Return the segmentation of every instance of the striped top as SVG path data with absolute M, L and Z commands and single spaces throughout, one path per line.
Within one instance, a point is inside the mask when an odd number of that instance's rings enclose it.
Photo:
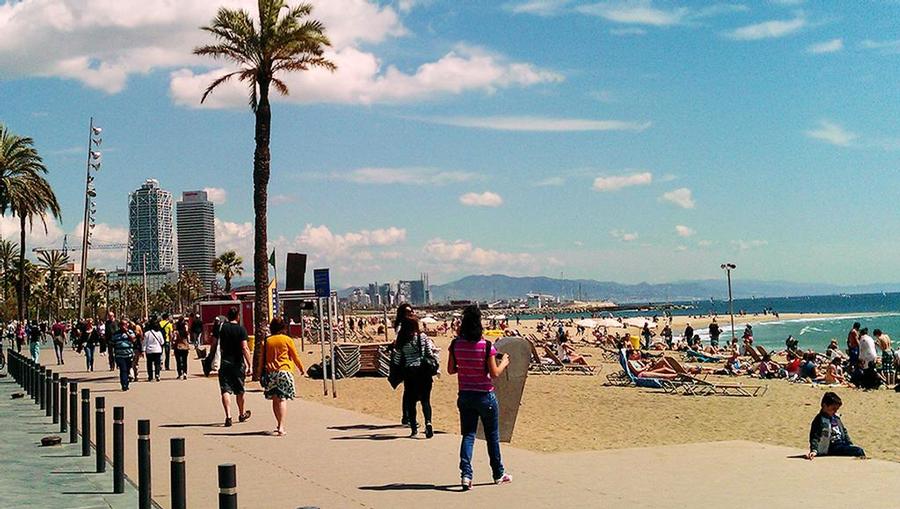
M 490 392 L 495 390 L 486 363 L 486 351 L 487 343 L 483 338 L 477 342 L 471 342 L 458 337 L 454 343 L 453 352 L 456 360 L 458 373 L 459 391 Z M 497 352 L 492 343 L 490 352 L 490 356 L 495 356 Z

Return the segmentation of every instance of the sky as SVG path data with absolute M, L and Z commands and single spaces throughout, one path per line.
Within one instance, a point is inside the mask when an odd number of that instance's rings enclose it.
M 655 0 L 572 1 L 313 0 L 313 17 L 324 22 L 332 44 L 326 54 L 338 67 L 334 73 L 316 70 L 284 76 L 291 95 L 273 98 L 272 177 L 269 192 L 269 237 L 282 271 L 286 251 L 309 252 L 311 267 L 331 267 L 335 285 L 413 279 L 425 271 L 436 284 L 470 274 L 544 275 L 626 282 L 659 282 L 722 277 L 720 263 L 736 263 L 735 277 L 844 284 L 896 282 L 895 254 L 900 248 L 900 216 L 893 213 L 900 196 L 900 24 L 900 1 L 818 2 L 791 0 L 726 3 Z M 217 250 L 236 249 L 251 273 L 253 120 L 245 84 L 222 87 L 201 106 L 203 88 L 229 69 L 227 64 L 192 55 L 191 49 L 212 41 L 201 29 L 222 5 L 257 11 L 251 0 L 0 0 L 0 121 L 17 134 L 32 137 L 50 171 L 49 178 L 63 207 L 63 221 L 31 232 L 30 245 L 59 245 L 64 234 L 77 244 L 82 216 L 88 123 L 91 115 L 103 129 L 103 166 L 98 178 L 96 244 L 127 239 L 127 195 L 149 177 L 174 193 L 207 188 L 217 205 Z M 91 264 L 110 268 L 124 265 L 124 252 L 91 251 Z M 14 218 L 0 218 L 0 233 L 6 239 L 18 235 Z

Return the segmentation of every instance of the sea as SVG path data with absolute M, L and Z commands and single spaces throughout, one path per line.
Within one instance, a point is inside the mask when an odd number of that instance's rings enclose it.
M 854 322 L 859 322 L 873 332 L 877 327 L 895 339 L 900 340 L 900 293 L 878 293 L 874 294 L 850 294 L 794 297 L 734 299 L 736 336 L 740 337 L 746 324 L 739 315 L 742 310 L 749 316 L 773 311 L 779 314 L 814 313 L 828 314 L 828 317 L 815 317 L 799 319 L 780 319 L 768 322 L 753 324 L 754 342 L 771 349 L 784 347 L 785 339 L 790 335 L 799 340 L 801 348 L 824 351 L 831 339 L 837 339 L 840 346 L 845 349 L 846 337 Z M 724 330 L 723 337 L 730 336 L 730 320 L 727 300 L 707 300 L 674 302 L 670 303 L 686 309 L 672 309 L 672 315 L 681 316 L 718 314 L 718 321 Z M 630 317 L 638 316 L 651 317 L 660 312 L 648 311 L 615 312 L 613 316 Z M 591 314 L 556 315 L 560 318 L 586 318 Z M 700 334 L 705 343 L 709 340 L 705 330 L 700 330 Z M 680 335 L 682 331 L 674 330 L 675 336 Z

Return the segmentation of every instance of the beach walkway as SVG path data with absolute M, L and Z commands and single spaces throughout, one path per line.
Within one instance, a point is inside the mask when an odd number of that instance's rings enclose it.
M 83 373 L 81 360 L 74 359 L 62 369 L 96 394 L 106 396 L 108 406 L 126 406 L 126 474 L 136 479 L 136 419 L 151 419 L 153 499 L 163 507 L 169 507 L 169 437 L 186 437 L 188 508 L 215 508 L 217 503 L 216 464 L 236 463 L 240 508 L 418 508 L 518 507 L 605 507 L 660 508 L 685 506 L 742 508 L 758 507 L 794 509 L 798 504 L 814 506 L 888 508 L 898 505 L 890 487 L 900 475 L 900 464 L 883 461 L 823 457 L 812 462 L 797 458 L 803 450 L 739 441 L 646 448 L 550 454 L 503 447 L 504 461 L 515 480 L 510 486 L 492 486 L 483 442 L 476 443 L 475 489 L 461 494 L 458 485 L 458 435 L 440 432 L 432 440 L 406 438 L 407 432 L 395 423 L 311 401 L 295 400 L 288 405 L 287 437 L 266 436 L 274 426 L 269 403 L 259 391 L 247 393 L 248 407 L 253 413 L 251 421 L 224 428 L 216 378 L 193 376 L 187 381 L 174 380 L 174 371 L 164 373 L 162 383 L 138 382 L 126 393 L 120 392 L 115 372 Z M 4 426 L 2 442 L 26 441 L 19 430 L 13 433 Z M 11 493 L 6 475 L 1 493 Z M 200 364 L 191 360 L 191 371 L 197 374 Z M 98 357 L 96 366 L 102 366 L 106 358 Z

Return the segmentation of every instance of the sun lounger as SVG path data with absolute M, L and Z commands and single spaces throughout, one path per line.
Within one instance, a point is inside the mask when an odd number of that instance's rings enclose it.
M 717 356 L 713 356 L 700 352 L 693 350 L 689 349 L 685 351 L 685 354 L 693 359 L 698 362 L 713 363 L 724 362 L 726 359 Z
M 762 362 L 762 357 L 759 353 L 755 348 L 750 347 L 746 349 L 746 354 L 752 358 L 754 362 Z
M 532 358 L 529 367 L 529 372 L 535 374 L 553 374 L 561 369 L 552 362 L 553 361 L 546 360 L 538 353 L 535 343 L 532 339 L 526 338 L 531 346 Z
M 562 362 L 554 352 L 548 347 L 544 345 L 545 357 L 551 360 L 553 364 L 558 370 L 557 372 L 565 374 L 581 374 L 594 375 L 597 368 L 596 366 Z
M 619 362 L 623 372 L 634 385 L 640 387 L 662 389 L 663 385 L 661 380 L 656 378 L 651 378 L 639 377 L 632 372 L 626 358 L 625 349 L 619 351 Z

